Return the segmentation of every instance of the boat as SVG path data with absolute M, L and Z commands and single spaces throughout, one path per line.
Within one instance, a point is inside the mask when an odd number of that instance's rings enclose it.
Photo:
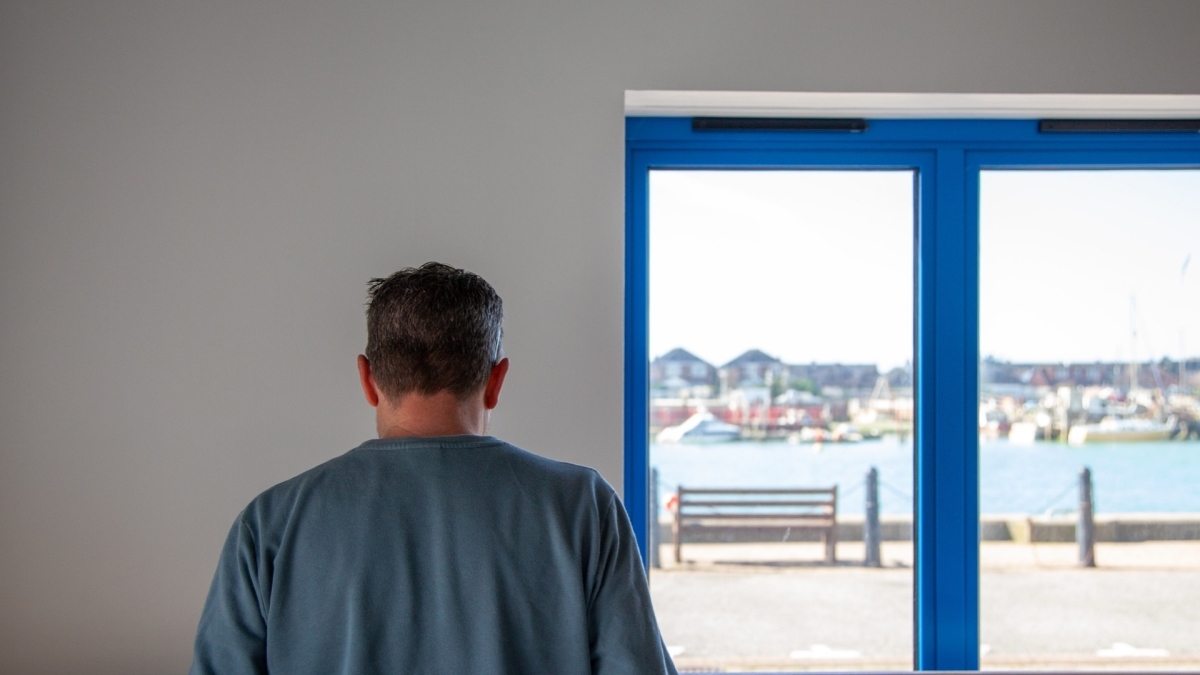
M 1067 438 L 1069 445 L 1081 445 L 1092 442 L 1128 442 L 1165 441 L 1171 439 L 1178 430 L 1178 420 L 1173 416 L 1168 416 L 1164 422 L 1146 418 L 1114 416 L 1104 417 L 1098 424 L 1082 424 L 1070 428 Z M 1139 385 L 1137 359 L 1132 357 L 1135 352 L 1137 332 L 1135 319 L 1137 315 L 1136 298 L 1130 296 L 1131 338 L 1129 369 L 1129 387 L 1127 398 L 1130 412 L 1138 411 Z M 1157 394 L 1161 396 L 1162 383 L 1155 369 L 1155 377 L 1159 386 Z
M 1072 445 L 1081 445 L 1094 442 L 1119 442 L 1160 441 L 1169 440 L 1176 431 L 1174 420 L 1163 422 L 1141 418 L 1123 418 L 1107 417 L 1096 424 L 1083 424 L 1072 427 L 1068 434 L 1068 443 Z
M 1030 444 L 1037 440 L 1041 440 L 1045 438 L 1044 429 L 1035 422 L 1021 421 L 1012 423 L 1008 432 L 1008 438 L 1010 442 L 1018 444 Z
M 864 437 L 853 424 L 839 424 L 831 431 L 818 427 L 805 427 L 799 431 L 788 435 L 788 442 L 794 444 L 811 443 L 815 444 L 830 443 L 855 443 L 863 441 Z
M 863 441 L 864 437 L 853 424 L 838 424 L 833 431 L 832 439 L 834 442 L 847 443 L 855 443 Z
M 655 438 L 656 442 L 662 444 L 687 443 L 717 443 L 737 440 L 741 434 L 741 430 L 739 426 L 721 421 L 714 415 L 706 410 L 701 410 L 690 417 L 681 424 L 662 429 Z

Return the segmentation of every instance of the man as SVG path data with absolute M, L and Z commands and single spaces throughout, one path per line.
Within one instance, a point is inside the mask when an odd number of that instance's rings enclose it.
M 642 565 L 628 518 L 613 489 L 592 470 L 539 457 L 484 435 L 510 365 L 501 348 L 502 302 L 490 285 L 479 276 L 441 264 L 431 263 L 371 282 L 366 353 L 357 360 L 366 401 L 375 408 L 379 438 L 262 493 L 240 514 L 227 539 L 199 626 L 192 669 L 193 675 L 427 673 L 484 674 L 676 673 L 657 629 Z

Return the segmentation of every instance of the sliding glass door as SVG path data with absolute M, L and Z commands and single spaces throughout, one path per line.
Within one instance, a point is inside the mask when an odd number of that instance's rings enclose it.
M 627 119 L 625 503 L 639 533 L 665 638 L 681 667 L 735 670 L 1198 668 L 1200 657 L 1190 636 L 1199 631 L 1200 505 L 1192 498 L 1200 470 L 1200 407 L 1195 404 L 1200 365 L 1187 346 L 1197 306 L 1188 269 L 1200 242 L 1200 137 L 1191 134 L 1066 124 L 1019 120 L 704 121 L 681 118 Z
M 1192 254 L 1200 254 L 1200 171 L 1175 169 L 1031 170 L 997 165 L 980 173 L 981 512 L 981 649 L 984 668 L 1194 669 L 1200 661 L 1200 439 L 1197 366 L 1187 347 L 1187 335 L 1200 336 L 1200 286 L 1190 271 Z
M 650 463 L 652 484 L 650 585 L 664 638 L 679 667 L 692 669 L 788 671 L 847 667 L 906 670 L 912 669 L 912 423 L 914 171 L 802 169 L 652 170 L 649 177 Z M 872 529 L 874 540 L 864 544 L 864 528 Z

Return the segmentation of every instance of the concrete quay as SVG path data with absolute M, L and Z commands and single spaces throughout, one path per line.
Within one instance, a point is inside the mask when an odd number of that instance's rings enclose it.
M 673 566 L 669 544 L 661 548 L 663 568 L 651 571 L 651 591 L 664 637 L 682 671 L 911 670 L 913 579 L 911 543 L 885 542 L 882 569 L 865 568 L 854 561 L 824 566 L 819 543 L 685 545 L 685 563 Z M 981 547 L 981 660 L 983 669 L 1034 670 L 1200 670 L 1200 542 L 1098 543 L 1096 569 L 1076 568 L 1076 547 L 1068 543 L 984 543 Z M 862 543 L 840 543 L 837 556 L 843 561 L 862 560 Z

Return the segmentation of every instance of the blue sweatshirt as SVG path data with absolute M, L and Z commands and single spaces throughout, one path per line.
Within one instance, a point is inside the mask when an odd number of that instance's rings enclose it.
M 228 535 L 198 628 L 191 675 L 309 674 L 318 675 L 421 674 L 675 674 L 659 634 L 643 569 L 628 517 L 613 489 L 594 470 L 542 458 L 487 436 L 374 440 L 262 493 L 240 514 Z

